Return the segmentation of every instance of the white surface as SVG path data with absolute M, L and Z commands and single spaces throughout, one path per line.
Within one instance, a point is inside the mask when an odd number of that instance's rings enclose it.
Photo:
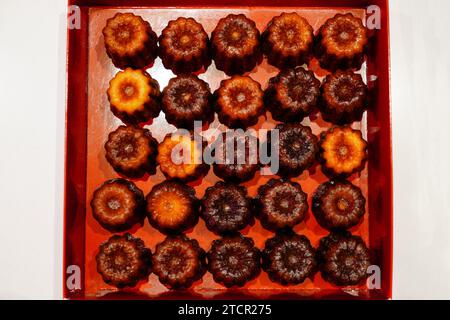
M 0 208 L 1 220 L 0 243 L 0 298 L 61 298 L 62 221 L 63 195 L 65 54 L 65 0 L 15 1 L 0 0 L 0 96 Z M 447 276 L 450 271 L 450 104 L 450 45 L 448 37 L 450 2 L 446 0 L 391 0 L 391 38 L 395 209 L 394 264 L 394 298 L 450 298 L 450 282 Z

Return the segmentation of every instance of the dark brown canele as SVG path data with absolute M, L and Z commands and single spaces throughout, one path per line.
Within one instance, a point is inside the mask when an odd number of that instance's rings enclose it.
M 317 270 L 316 253 L 308 238 L 302 235 L 298 235 L 291 231 L 291 232 L 280 233 L 271 238 L 266 241 L 263 253 L 262 266 L 264 270 L 268 273 L 270 279 L 283 285 L 294 285 L 302 283 L 308 278 L 312 278 Z
M 328 235 L 320 240 L 320 244 L 317 250 L 319 266 L 323 278 L 330 283 L 340 286 L 358 285 L 368 277 L 367 270 L 371 264 L 369 250 L 361 237 L 352 235 L 348 232 L 336 232 Z
M 253 219 L 251 203 L 250 199 L 247 194 L 245 187 L 219 181 L 213 186 L 206 189 L 205 194 L 202 200 L 202 205 L 201 216 L 204 220 L 206 225 L 209 230 L 216 233 L 223 234 L 239 231 L 246 227 Z
M 162 110 L 164 111 L 167 122 L 179 128 L 193 129 L 194 125 L 194 121 L 210 122 L 213 118 L 214 112 L 211 102 L 212 95 L 208 84 L 194 75 L 181 75 L 174 78 L 170 79 L 168 84 L 163 91 L 162 96 Z
M 280 15 L 272 18 L 262 35 L 263 49 L 264 54 L 267 55 L 268 62 L 280 69 L 289 68 L 308 63 L 312 55 L 314 34 L 313 30 L 308 21 L 296 13 L 283 13 Z
M 254 22 L 242 14 L 237 15 L 231 14 L 226 17 L 220 19 L 211 36 L 212 55 L 217 69 L 224 71 L 228 75 L 242 74 L 252 70 L 260 60 L 262 55 L 260 48 L 260 33 Z
M 97 270 L 102 277 L 104 282 L 119 288 L 128 287 L 135 287 L 139 281 L 147 279 L 151 269 L 151 262 L 152 256 L 151 251 L 147 248 L 142 240 L 127 233 L 123 235 L 114 235 L 107 241 L 100 245 L 98 254 L 96 256 Z
M 320 95 L 320 81 L 315 77 L 313 72 L 308 71 L 301 67 L 297 67 L 292 69 L 284 69 L 276 76 L 270 79 L 268 87 L 265 91 L 264 96 L 265 105 L 272 115 L 273 119 L 287 123 L 296 122 L 300 122 L 314 110 L 318 103 Z
M 337 71 L 336 73 L 328 75 L 323 82 L 321 89 L 321 102 L 319 106 L 323 119 L 329 122 L 340 125 L 345 124 L 349 124 L 355 121 L 360 121 L 363 113 L 368 108 L 368 89 L 360 74 L 356 74 L 351 71 Z
M 105 143 L 106 159 L 115 171 L 126 176 L 136 178 L 141 177 L 146 173 L 154 174 L 156 166 L 157 142 L 152 136 L 149 130 L 131 126 L 121 126 L 109 134 L 107 142 Z
M 360 19 L 355 17 L 350 13 L 346 14 L 338 14 L 326 21 L 319 31 L 316 38 L 316 55 L 322 67 L 331 71 L 351 69 L 360 69 L 363 62 L 365 54 L 367 50 L 368 38 L 367 30 Z
M 152 64 L 157 55 L 157 37 L 155 32 L 151 29 L 150 24 L 142 19 L 142 17 L 129 13 L 117 13 L 115 16 L 107 20 L 107 23 L 103 30 L 104 40 L 107 54 L 111 58 L 113 63 L 117 68 L 124 69 L 128 67 L 135 69 L 141 69 Z
M 251 180 L 259 169 L 260 168 L 258 155 L 259 141 L 257 137 L 247 134 L 240 135 L 233 131 L 223 132 L 220 139 L 214 142 L 213 154 L 215 161 L 213 165 L 213 169 L 216 176 L 228 182 L 239 183 Z M 233 150 L 231 155 L 227 154 L 230 152 L 230 146 L 233 146 Z
M 261 259 L 260 251 L 255 247 L 252 239 L 239 234 L 235 235 L 227 236 L 212 242 L 211 250 L 207 253 L 208 259 L 208 266 L 209 270 L 212 274 L 215 281 L 229 287 L 237 286 L 240 287 L 249 281 L 257 277 L 260 273 Z
M 145 205 L 144 196 L 142 192 L 133 182 L 122 179 L 113 179 L 105 182 L 95 190 L 90 204 L 94 218 L 106 229 L 112 232 L 120 232 L 129 229 L 136 224 L 142 223 L 145 217 Z
M 357 225 L 361 220 L 365 212 L 365 205 L 366 201 L 360 189 L 349 182 L 344 180 L 333 180 L 320 185 L 313 195 L 312 206 L 312 210 L 317 220 L 321 226 L 329 230 L 342 229 L 347 229 Z
M 298 183 L 287 180 L 270 179 L 267 184 L 263 185 L 258 188 L 258 195 L 256 198 L 257 212 L 257 216 L 261 221 L 261 223 L 266 229 L 273 230 L 289 229 L 302 222 L 308 209 L 307 195 Z
M 170 69 L 176 74 L 186 74 L 198 71 L 203 68 L 206 69 L 211 62 L 209 47 L 209 41 L 208 36 L 202 26 L 192 18 L 179 17 L 175 20 L 171 20 L 163 30 L 159 39 L 159 53 L 162 61 L 165 68 Z
M 201 248 L 196 240 L 190 239 L 183 234 L 178 236 L 170 236 L 156 246 L 156 250 L 152 258 L 153 266 L 153 271 L 158 277 L 161 283 L 170 289 L 189 288 L 196 281 L 202 278 L 206 270 L 206 252 Z

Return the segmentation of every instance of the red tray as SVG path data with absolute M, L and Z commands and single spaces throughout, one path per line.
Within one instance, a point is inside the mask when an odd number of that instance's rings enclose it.
M 239 0 L 217 1 L 212 5 L 205 1 L 147 0 L 73 0 L 68 4 L 80 6 L 81 28 L 68 30 L 68 90 L 66 124 L 67 128 L 66 139 L 64 289 L 64 298 L 117 298 L 125 295 L 143 298 L 251 298 L 340 298 L 385 299 L 391 297 L 392 239 L 392 206 L 391 141 L 389 81 L 389 49 L 388 8 L 387 1 L 339 0 L 326 2 L 322 8 L 317 1 L 309 0 L 287 1 L 249 0 L 247 7 L 239 7 Z M 118 176 L 103 158 L 103 145 L 108 133 L 122 123 L 109 110 L 106 94 L 107 84 L 117 71 L 107 56 L 103 46 L 101 31 L 107 19 L 119 11 L 131 11 L 144 17 L 158 34 L 170 20 L 180 16 L 192 16 L 202 23 L 208 33 L 212 31 L 218 19 L 232 12 L 242 12 L 254 20 L 261 31 L 272 17 L 284 11 L 297 11 L 309 21 L 316 31 L 327 18 L 339 12 L 350 12 L 364 19 L 367 5 L 377 5 L 381 10 L 381 28 L 375 31 L 367 61 L 362 69 L 374 98 L 373 106 L 354 127 L 361 130 L 369 143 L 369 162 L 362 173 L 351 178 L 352 182 L 360 187 L 368 200 L 366 218 L 351 232 L 361 236 L 368 244 L 373 254 L 373 263 L 381 268 L 381 288 L 369 290 L 364 286 L 345 288 L 336 287 L 324 281 L 319 274 L 301 285 L 285 287 L 272 283 L 264 272 L 256 279 L 241 289 L 228 290 L 213 281 L 211 275 L 207 274 L 189 290 L 182 293 L 169 291 L 159 283 L 155 275 L 151 275 L 148 282 L 134 289 L 118 293 L 116 289 L 105 284 L 97 273 L 94 258 L 100 243 L 112 236 L 99 226 L 92 217 L 89 201 L 94 189 L 104 181 Z M 305 222 L 294 229 L 299 233 L 305 234 L 316 247 L 319 239 L 327 234 L 309 213 Z M 318 168 L 295 179 L 310 196 L 319 184 L 327 180 Z M 143 240 L 152 249 L 164 238 L 145 221 L 144 227 L 131 231 Z M 263 229 L 258 222 L 243 232 L 254 239 L 257 246 L 261 248 L 272 233 Z M 160 114 L 148 128 L 160 142 L 165 133 L 176 130 L 165 122 L 164 115 Z M 189 236 L 198 240 L 203 248 L 208 249 L 211 241 L 216 237 L 207 231 L 201 220 Z M 265 87 L 269 78 L 277 73 L 277 69 L 269 66 L 265 60 L 251 75 Z M 173 74 L 164 68 L 158 58 L 153 67 L 147 71 L 164 87 Z M 211 65 L 201 77 L 209 82 L 212 90 L 216 89 L 219 83 L 226 76 Z M 134 181 L 147 194 L 153 185 L 165 179 L 159 170 L 155 176 Z M 195 188 L 198 198 L 202 196 L 205 189 L 218 180 L 211 171 Z M 257 175 L 253 180 L 245 184 L 250 194 L 254 195 L 258 186 L 266 182 L 270 177 Z M 313 120 L 303 121 L 317 134 L 330 127 L 318 117 Z M 268 116 L 261 118 L 256 127 L 272 128 L 276 123 Z M 328 73 L 320 68 L 314 60 L 309 66 L 320 77 Z M 79 269 L 79 286 L 75 277 Z M 219 126 L 216 119 L 212 126 Z

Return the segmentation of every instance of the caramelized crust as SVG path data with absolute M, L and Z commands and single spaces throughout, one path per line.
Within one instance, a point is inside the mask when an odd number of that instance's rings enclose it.
M 318 139 L 312 132 L 311 128 L 300 124 L 278 124 L 275 129 L 278 130 L 279 136 L 278 146 L 276 141 L 271 141 L 272 139 L 270 134 L 268 134 L 268 141 L 272 148 L 278 148 L 279 164 L 279 169 L 277 174 L 284 177 L 292 177 L 297 176 L 314 164 L 316 155 L 318 151 Z
M 368 156 L 367 151 L 367 143 L 362 137 L 360 130 L 354 130 L 349 127 L 335 127 L 322 134 L 320 145 L 320 152 L 319 157 L 322 164 L 322 171 L 329 176 L 342 176 L 344 177 L 363 170 Z
M 208 36 L 201 25 L 192 18 L 179 17 L 175 20 L 171 20 L 163 30 L 159 40 L 159 50 L 161 59 L 165 68 L 170 69 L 176 74 L 189 73 L 197 71 L 203 67 L 206 69 L 211 62 L 209 50 L 209 41 Z
M 274 120 L 290 123 L 291 122 L 301 122 L 303 118 L 311 113 L 318 103 L 320 95 L 320 81 L 314 75 L 313 71 L 308 71 L 301 67 L 283 70 L 276 76 L 270 79 L 268 87 L 265 91 L 264 96 L 264 101 Z
M 163 91 L 162 98 L 162 109 L 165 114 L 166 119 L 168 123 L 172 124 L 178 128 L 183 128 L 192 129 L 194 126 L 194 121 L 198 121 L 209 122 L 213 120 L 213 108 L 211 104 L 212 97 L 209 86 L 206 82 L 193 75 L 181 75 L 177 77 L 170 79 L 168 84 Z
M 334 232 L 325 237 L 320 240 L 319 248 L 317 249 L 319 265 L 323 278 L 327 281 L 339 286 L 347 286 L 360 284 L 368 277 L 367 270 L 371 264 L 369 250 L 361 237 L 352 235 L 348 232 Z
M 313 29 L 306 19 L 295 13 L 283 13 L 280 15 L 272 18 L 262 36 L 263 50 L 267 57 L 269 63 L 281 69 L 294 67 L 308 62 L 312 54 L 313 44 Z
M 202 206 L 201 215 L 204 220 L 207 227 L 210 231 L 222 234 L 239 231 L 246 227 L 252 220 L 251 202 L 247 195 L 247 191 L 244 187 L 232 184 L 226 183 L 220 181 L 213 186 L 207 188 L 202 202 Z
M 212 274 L 215 282 L 221 283 L 227 287 L 238 286 L 242 286 L 247 282 L 257 277 L 260 272 L 260 263 L 261 255 L 259 250 L 255 247 L 252 239 L 238 235 L 227 236 L 212 242 L 211 248 L 207 255 L 208 257 L 208 264 L 209 270 Z
M 101 275 L 105 283 L 110 284 L 119 288 L 136 286 L 139 281 L 147 278 L 151 270 L 151 260 L 152 258 L 151 251 L 147 248 L 142 240 L 127 233 L 123 235 L 114 235 L 107 241 L 100 245 L 98 254 L 96 256 L 97 270 Z
M 216 112 L 218 113 L 219 121 L 230 128 L 245 128 L 253 125 L 257 123 L 258 117 L 264 113 L 263 92 L 259 83 L 247 76 L 234 76 L 231 78 L 223 80 L 222 81 L 219 88 L 214 95 Z
M 266 241 L 263 253 L 262 266 L 264 270 L 268 273 L 270 279 L 283 285 L 294 285 L 302 283 L 308 278 L 312 278 L 317 270 L 317 264 L 315 255 L 315 251 L 308 238 L 302 235 L 298 235 L 291 231 L 284 233 L 280 233 Z
M 138 223 L 142 223 L 145 217 L 144 202 L 144 197 L 142 192 L 133 182 L 122 179 L 113 179 L 105 182 L 95 190 L 90 204 L 92 209 L 93 217 L 106 229 L 112 232 L 120 232 L 129 229 L 134 225 Z
M 224 71 L 228 75 L 242 74 L 253 69 L 261 58 L 260 41 L 260 33 L 256 26 L 255 22 L 249 19 L 244 14 L 235 15 L 230 13 L 227 17 L 220 19 L 211 36 L 212 54 L 217 69 Z
M 157 142 L 152 136 L 149 130 L 131 126 L 121 126 L 108 135 L 108 140 L 105 144 L 106 158 L 115 171 L 130 177 L 141 177 L 147 172 L 151 174 L 155 173 L 156 164 Z
M 233 131 L 222 133 L 221 139 L 213 143 L 214 147 L 214 152 L 213 152 L 215 161 L 213 165 L 213 169 L 216 176 L 228 182 L 239 183 L 251 180 L 259 169 L 258 149 L 259 141 L 255 136 L 249 135 L 238 135 Z M 230 152 L 230 146 L 233 146 L 231 155 L 227 153 Z M 220 141 L 220 143 L 215 143 Z
M 112 113 L 126 123 L 132 124 L 136 124 L 141 122 L 145 122 L 159 115 L 160 109 L 159 103 L 160 101 L 160 94 L 159 85 L 157 81 L 151 78 L 149 74 L 142 70 L 135 70 L 128 68 L 123 71 L 118 72 L 110 82 L 107 93 Z
M 356 74 L 351 71 L 337 71 L 336 73 L 328 75 L 325 79 L 321 87 L 322 97 L 321 102 L 319 107 L 321 111 L 324 120 L 337 124 L 349 124 L 355 121 L 360 121 L 362 116 L 368 105 L 368 89 L 360 74 Z
M 344 70 L 352 68 L 356 69 L 360 69 L 367 49 L 368 39 L 367 30 L 360 19 L 355 17 L 350 13 L 345 14 L 337 14 L 332 18 L 327 20 L 320 29 L 317 36 L 316 55 L 319 60 L 321 67 L 334 71 L 339 69 Z
M 312 206 L 312 210 L 317 220 L 321 226 L 329 230 L 342 229 L 347 229 L 357 225 L 361 220 L 365 212 L 365 205 L 366 201 L 361 191 L 361 189 L 344 180 L 343 181 L 333 180 L 320 185 L 313 195 Z
M 256 199 L 258 217 L 265 228 L 274 231 L 288 228 L 292 228 L 303 221 L 308 210 L 307 195 L 298 183 L 287 180 L 283 180 L 271 179 L 267 184 L 263 185 L 258 188 L 258 195 Z
M 142 17 L 129 13 L 117 13 L 115 16 L 107 20 L 107 23 L 103 30 L 103 35 L 107 54 L 111 58 L 113 63 L 117 68 L 124 69 L 128 67 L 135 69 L 141 69 L 152 64 L 157 55 L 157 37 L 155 32 L 151 29 L 150 24 L 142 19 Z
M 158 277 L 161 283 L 170 289 L 188 288 L 196 281 L 202 278 L 206 270 L 206 252 L 201 248 L 196 240 L 190 239 L 184 235 L 178 236 L 170 236 L 156 246 L 156 250 L 153 256 L 153 271 Z
M 191 136 L 174 133 L 166 136 L 163 141 L 158 145 L 158 152 L 157 161 L 163 174 L 169 179 L 178 179 L 182 181 L 191 181 L 205 175 L 209 170 L 209 165 L 203 162 L 203 151 L 205 146 L 201 139 L 195 139 Z
M 191 187 L 180 182 L 174 181 L 165 181 L 154 186 L 146 198 L 146 209 L 149 221 L 155 228 L 164 233 L 174 233 L 184 231 L 194 226 L 198 221 L 198 215 L 199 203 L 195 195 L 195 190 Z

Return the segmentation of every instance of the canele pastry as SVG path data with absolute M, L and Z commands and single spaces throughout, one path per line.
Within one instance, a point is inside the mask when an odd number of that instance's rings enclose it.
M 300 122 L 314 110 L 318 103 L 320 95 L 320 81 L 315 77 L 313 72 L 308 71 L 301 67 L 297 67 L 292 69 L 284 69 L 276 76 L 270 79 L 268 87 L 265 91 L 264 96 L 264 101 L 274 120 L 290 123 L 291 122 Z
M 97 270 L 101 275 L 105 283 L 110 284 L 119 288 L 136 286 L 139 281 L 147 279 L 151 269 L 151 260 L 152 258 L 151 251 L 147 248 L 142 240 L 127 233 L 124 235 L 114 235 L 107 241 L 100 245 L 98 254 L 96 256 Z
M 211 62 L 209 47 L 209 41 L 208 36 L 202 26 L 192 18 L 179 17 L 175 20 L 171 20 L 163 30 L 159 39 L 159 51 L 161 59 L 165 68 L 170 69 L 176 74 L 186 74 L 197 71 L 203 68 L 207 68 Z
M 152 258 L 153 264 L 153 271 L 158 277 L 161 283 L 171 289 L 188 288 L 196 281 L 202 278 L 206 270 L 206 252 L 201 248 L 196 240 L 190 239 L 183 234 L 178 236 L 170 236 L 156 246 L 156 250 Z
M 261 220 L 261 224 L 266 228 L 270 230 L 279 230 L 287 228 L 292 228 L 303 221 L 308 210 L 307 194 L 302 189 L 298 183 L 287 180 L 271 179 L 267 184 L 263 185 L 258 188 L 258 194 L 256 198 L 257 213 L 257 217 Z
M 237 134 L 233 131 L 229 131 L 222 133 L 221 138 L 217 140 L 213 143 L 214 147 L 214 157 L 215 161 L 213 165 L 213 169 L 216 176 L 228 182 L 239 183 L 251 180 L 253 178 L 260 167 L 259 162 L 258 151 L 259 143 L 258 138 L 252 135 L 246 134 L 241 135 Z
M 321 102 L 319 106 L 324 120 L 337 124 L 349 124 L 355 121 L 361 120 L 362 115 L 367 108 L 368 104 L 368 89 L 360 74 L 356 74 L 351 71 L 337 71 L 336 73 L 328 75 L 323 82 L 321 89 Z
M 209 122 L 213 120 L 214 112 L 212 105 L 212 97 L 209 86 L 206 82 L 193 75 L 180 75 L 180 76 L 170 79 L 168 85 L 164 89 L 162 95 L 162 109 L 165 114 L 166 120 L 178 128 L 183 128 L 192 129 L 195 121 Z
M 321 226 L 329 230 L 342 229 L 348 229 L 358 224 L 361 220 L 365 212 L 365 205 L 366 201 L 361 191 L 361 189 L 347 181 L 333 180 L 320 185 L 313 195 L 312 206 L 312 210 L 317 220 Z
M 117 129 L 109 134 L 107 142 L 105 143 L 106 159 L 114 169 L 117 172 L 130 177 L 140 177 L 147 173 L 154 174 L 156 166 L 157 142 L 152 136 L 149 130 L 131 126 L 119 126 Z
M 316 253 L 308 238 L 302 235 L 295 234 L 291 230 L 290 232 L 280 233 L 269 239 L 265 243 L 265 247 L 263 252 L 262 267 L 268 274 L 270 279 L 283 285 L 294 285 L 302 283 L 308 278 L 312 278 L 317 270 Z
M 360 69 L 367 49 L 368 39 L 368 32 L 361 19 L 355 17 L 350 13 L 345 14 L 338 14 L 326 21 L 319 31 L 316 38 L 316 55 L 319 60 L 321 67 L 334 71 L 338 69 L 344 70 L 352 68 L 356 69 Z
M 195 195 L 195 191 L 192 187 L 177 181 L 165 181 L 154 186 L 146 198 L 146 209 L 149 221 L 155 228 L 164 233 L 176 233 L 184 231 L 194 226 L 198 221 L 198 216 L 199 202 Z
M 232 78 L 223 80 L 214 95 L 215 107 L 218 114 L 219 121 L 230 128 L 245 128 L 256 124 L 259 116 L 263 114 L 264 112 L 263 92 L 259 83 L 247 76 L 233 76 Z
M 115 76 L 109 83 L 109 87 L 107 93 L 112 113 L 126 123 L 135 124 L 148 121 L 158 115 L 160 111 L 160 94 L 159 85 L 157 81 L 151 78 L 149 74 L 142 70 L 135 70 L 128 68 L 123 71 L 118 72 Z
M 242 286 L 247 282 L 257 277 L 260 273 L 261 257 L 260 251 L 255 247 L 252 239 L 238 234 L 237 235 L 227 236 L 223 238 L 213 241 L 211 248 L 207 255 L 208 257 L 208 266 L 209 270 L 212 274 L 215 281 L 228 287 L 237 286 Z
M 209 165 L 204 162 L 202 158 L 202 154 L 205 146 L 201 139 L 202 138 L 196 139 L 192 136 L 174 133 L 166 136 L 163 141 L 159 144 L 157 160 L 164 175 L 169 179 L 178 179 L 184 181 L 191 181 L 205 175 L 209 170 Z
M 329 176 L 341 176 L 345 177 L 363 170 L 368 157 L 367 150 L 367 143 L 362 137 L 361 131 L 353 129 L 349 127 L 335 127 L 321 134 L 319 160 L 322 165 L 322 171 Z
M 371 264 L 369 250 L 361 237 L 352 235 L 348 232 L 340 232 L 338 233 L 332 233 L 320 240 L 320 244 L 317 250 L 319 266 L 323 278 L 327 281 L 339 286 L 358 285 L 368 277 L 367 270 Z
M 268 141 L 273 149 L 278 150 L 279 164 L 279 169 L 276 174 L 286 177 L 292 177 L 297 176 L 314 164 L 316 155 L 318 151 L 318 139 L 312 132 L 311 128 L 298 124 L 280 124 L 275 127 L 278 131 L 279 137 L 278 141 L 272 141 L 272 137 L 268 133 Z
M 90 203 L 92 209 L 93 217 L 106 229 L 112 232 L 118 232 L 127 230 L 137 223 L 142 223 L 145 217 L 145 202 L 143 193 L 133 182 L 122 179 L 113 179 L 105 182 L 98 188 L 94 192 L 92 199 Z
M 220 19 L 211 36 L 212 55 L 217 69 L 224 71 L 227 75 L 242 74 L 253 69 L 259 61 L 262 55 L 260 48 L 260 33 L 256 26 L 255 22 L 249 19 L 244 14 L 235 15 L 230 13 L 227 17 Z
M 150 26 L 148 22 L 143 20 L 142 17 L 129 13 L 117 13 L 115 16 L 107 20 L 107 23 L 103 30 L 103 35 L 107 54 L 111 58 L 113 63 L 117 68 L 124 69 L 128 67 L 136 69 L 141 69 L 152 64 L 157 55 L 157 36 Z
M 295 13 L 283 13 L 280 15 L 272 18 L 262 35 L 263 51 L 267 57 L 269 63 L 281 69 L 290 68 L 307 63 L 312 55 L 314 34 L 313 29 L 306 19 Z
M 239 231 L 246 227 L 251 222 L 253 217 L 252 212 L 251 201 L 247 194 L 245 187 L 223 182 L 217 182 L 215 185 L 206 189 L 202 204 L 201 216 L 205 221 L 207 228 L 211 231 L 222 234 Z

